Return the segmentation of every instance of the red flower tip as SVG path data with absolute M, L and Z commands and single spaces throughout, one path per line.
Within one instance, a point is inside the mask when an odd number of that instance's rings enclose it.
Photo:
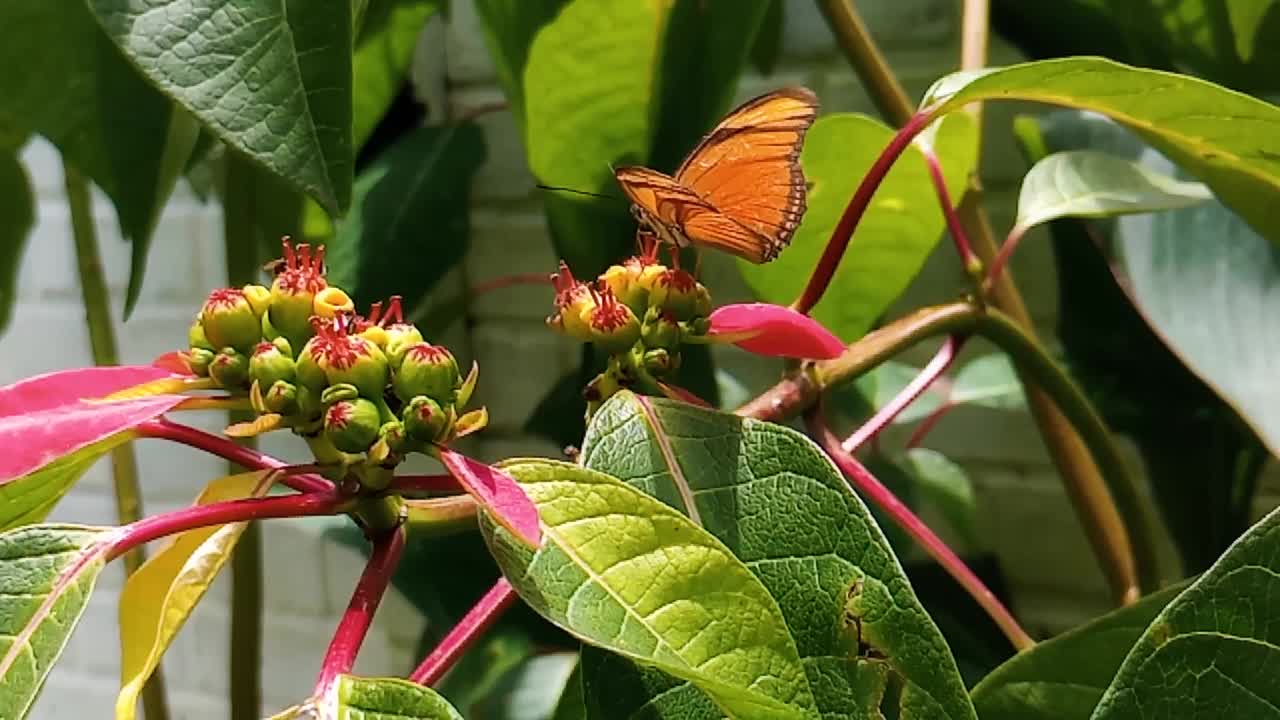
M 294 246 L 289 237 L 282 237 L 282 255 L 285 265 L 275 280 L 281 289 L 296 294 L 314 294 L 328 287 L 324 276 L 325 270 L 324 266 L 325 250 L 324 245 L 317 247 L 313 255 L 309 244 L 304 243 Z
M 802 359 L 831 359 L 840 355 L 845 349 L 844 343 L 819 323 L 808 316 L 786 307 L 764 303 L 730 304 L 716 309 L 710 316 L 711 329 L 708 337 L 735 344 L 755 354 Z
M 581 296 L 590 292 L 589 286 L 576 280 L 566 263 L 561 259 L 557 273 L 550 276 L 551 282 L 556 293 L 555 303 L 557 308 L 566 308 Z

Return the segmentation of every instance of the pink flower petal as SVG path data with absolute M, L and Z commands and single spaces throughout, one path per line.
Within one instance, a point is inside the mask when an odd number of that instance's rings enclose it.
M 88 368 L 50 373 L 30 378 L 0 389 L 0 446 L 6 450 L 0 454 L 0 484 L 19 478 L 57 459 L 166 412 L 185 399 L 182 395 L 162 394 L 113 402 L 88 402 L 122 389 L 168 377 L 169 371 L 147 366 Z
M 711 326 L 710 337 L 727 336 L 727 340 L 751 352 L 762 355 L 804 359 L 830 359 L 839 356 L 845 349 L 844 343 L 819 323 L 808 316 L 786 307 L 764 303 L 746 303 L 722 306 L 713 311 L 710 317 Z
M 485 507 L 501 525 L 535 548 L 540 545 L 541 533 L 537 509 L 515 480 L 508 475 L 495 468 L 445 448 L 440 448 L 440 459 L 447 469 L 471 495 Z

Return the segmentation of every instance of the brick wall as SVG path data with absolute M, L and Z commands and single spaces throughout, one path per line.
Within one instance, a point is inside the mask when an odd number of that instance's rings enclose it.
M 1015 592 L 1016 607 L 1033 633 L 1061 629 L 1107 607 L 1106 588 L 1028 416 L 962 409 L 942 424 L 929 442 L 964 464 L 978 486 L 980 539 L 998 554 Z M 547 289 L 523 287 L 491 293 L 471 307 L 471 323 L 457 323 L 439 339 L 482 365 L 479 398 L 491 411 L 492 427 L 469 449 L 491 458 L 523 454 L 554 455 L 559 448 L 521 433 L 521 425 L 548 386 L 577 363 L 576 345 L 546 331 L 541 322 L 551 301 Z M 266 524 L 265 710 L 279 709 L 305 695 L 360 566 L 353 551 L 323 540 L 303 523 L 275 522 Z M 90 363 L 57 155 L 48 145 L 35 141 L 24 154 L 39 194 L 39 222 L 23 263 L 13 325 L 0 344 L 0 382 Z M 180 188 L 159 225 L 141 301 L 132 319 L 118 326 L 124 362 L 143 362 L 181 343 L 191 316 L 209 288 L 223 283 L 220 214 Z M 472 248 L 463 267 L 446 281 L 442 296 L 500 274 L 550 271 L 555 261 L 518 136 L 507 113 L 482 116 L 489 157 L 475 181 Z M 116 602 L 123 574 L 112 566 L 104 574 L 88 610 L 38 704 L 33 717 L 53 720 L 109 713 L 119 683 Z M 440 118 L 442 106 L 451 116 L 501 99 L 471 2 L 455 0 L 450 23 L 435 22 L 423 36 L 415 70 L 419 92 Z M 951 68 L 957 53 L 957 4 L 951 0 L 868 0 L 858 5 L 913 96 Z M 165 663 L 175 718 L 225 718 L 228 582 L 219 579 L 176 642 Z M 875 112 L 833 44 L 813 3 L 789 2 L 781 65 L 772 77 L 746 76 L 740 87 L 742 99 L 784 83 L 803 82 L 818 91 L 827 110 Z M 150 441 L 137 446 L 149 512 L 186 505 L 206 481 L 225 471 L 221 463 L 178 448 Z M 408 604 L 394 592 L 388 597 L 358 664 L 360 673 L 403 673 L 411 666 L 421 624 Z M 1004 105 L 989 110 L 984 174 L 997 230 L 1008 228 L 1022 164 L 1005 131 L 1015 107 Z M 1047 332 L 1054 317 L 1055 286 L 1047 242 L 1032 237 L 1013 264 L 1038 325 Z M 59 522 L 111 523 L 113 512 L 108 469 L 100 463 L 68 496 L 51 517 Z M 943 244 L 898 307 L 953 298 L 963 283 L 949 246 Z M 117 319 L 128 268 L 128 247 L 120 240 L 109 203 L 99 194 L 94 207 Z M 778 365 L 717 348 L 722 365 L 753 387 L 777 378 Z M 722 301 L 747 296 L 731 264 L 708 258 L 708 280 Z M 267 450 L 301 460 L 303 448 L 289 436 L 270 436 Z M 992 53 L 995 65 L 1018 60 L 1013 52 L 997 44 Z M 211 413 L 196 423 L 216 431 L 222 418 Z M 909 358 L 923 361 L 931 347 Z

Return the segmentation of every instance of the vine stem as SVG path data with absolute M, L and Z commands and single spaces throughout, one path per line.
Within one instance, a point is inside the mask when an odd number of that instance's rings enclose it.
M 373 544 L 373 550 L 353 592 L 347 608 L 340 621 L 322 663 L 316 686 L 315 697 L 322 697 L 328 693 L 339 676 L 351 670 L 370 627 L 377 609 L 389 585 L 402 556 L 405 545 L 405 532 L 403 526 L 397 526 L 381 534 Z
M 461 656 L 518 598 L 515 590 L 505 578 L 499 578 L 489 591 L 475 604 L 412 673 L 408 678 L 413 682 L 426 686 L 434 685 Z
M 873 41 L 865 24 L 849 0 L 818 0 L 818 4 L 826 19 L 840 47 L 859 77 L 880 114 L 899 126 L 906 124 L 912 114 L 912 104 L 906 92 L 877 46 Z
M 79 171 L 63 159 L 64 183 L 70 215 L 82 298 L 93 361 L 98 366 L 119 365 L 117 342 L 111 318 L 111 304 L 94 223 L 89 182 Z M 110 450 L 111 468 L 118 524 L 123 525 L 137 521 L 142 517 L 143 509 L 136 455 L 131 444 L 126 443 Z M 170 716 L 166 698 L 165 683 L 161 668 L 157 667 L 143 688 L 141 700 L 147 720 L 167 720 Z M 127 578 L 137 571 L 146 558 L 144 550 L 140 548 L 123 556 L 124 570 Z
M 892 399 L 887 403 L 840 445 L 845 452 L 852 453 L 876 436 L 948 370 L 967 341 L 968 335 L 956 334 L 948 337 L 930 362 Z
M 890 491 L 864 466 L 848 452 L 843 449 L 839 441 L 821 419 L 820 411 L 816 405 L 806 416 L 806 423 L 810 433 L 826 451 L 854 488 L 885 512 L 961 585 L 964 589 L 987 613 L 1018 651 L 1025 650 L 1035 645 L 1035 641 L 1023 630 L 1011 613 L 959 557 L 930 528 Z

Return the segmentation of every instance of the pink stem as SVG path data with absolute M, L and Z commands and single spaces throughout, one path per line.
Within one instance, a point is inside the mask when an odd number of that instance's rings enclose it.
M 278 459 L 226 439 L 195 428 L 174 422 L 165 417 L 161 417 L 135 426 L 135 431 L 142 437 L 170 440 L 216 455 L 251 470 L 269 470 L 290 468 L 288 464 Z M 332 483 L 316 474 L 295 474 L 283 473 L 280 481 L 295 490 L 306 493 L 322 492 L 333 488 Z
M 844 451 L 850 453 L 854 452 L 868 440 L 876 436 L 913 402 L 949 368 L 967 340 L 967 336 L 959 335 L 951 335 L 944 343 L 927 365 L 893 398 L 887 403 L 870 419 L 856 430 L 841 446 Z
M 954 403 L 947 401 L 942 404 L 926 417 L 920 423 L 914 430 L 904 445 L 905 449 L 909 450 L 920 446 L 925 438 L 949 411 L 955 407 Z
M 1012 255 L 1019 245 L 1028 228 L 1021 225 L 1015 225 L 1010 231 L 1005 241 L 1001 246 L 989 269 L 984 285 L 988 291 L 992 288 L 1007 265 Z
M 492 291 L 519 285 L 551 285 L 550 275 L 546 273 L 524 273 L 497 277 L 476 284 L 471 291 L 472 297 L 477 297 Z
M 1024 650 L 1035 644 L 1000 601 L 951 549 L 917 516 L 876 478 L 853 456 L 842 448 L 838 440 L 822 420 L 819 413 L 813 412 L 806 417 L 810 432 L 856 489 L 884 511 L 962 586 L 988 614 L 1018 651 Z
M 857 226 L 869 205 L 871 199 L 892 166 L 913 140 L 928 124 L 932 118 L 927 113 L 917 113 L 893 137 L 864 177 L 847 205 L 822 254 L 802 294 L 791 306 L 797 311 L 806 314 L 818 303 L 829 285 Z
M 108 550 L 107 559 L 111 560 L 140 545 L 160 538 L 198 528 L 253 520 L 337 514 L 348 500 L 331 489 L 319 492 L 261 498 L 250 498 L 231 500 L 194 506 L 146 518 L 122 527 Z
M 372 622 L 374 615 L 402 557 L 405 544 L 405 533 L 402 526 L 397 526 L 377 539 L 362 575 L 358 581 L 346 610 L 339 623 L 323 661 L 317 682 L 315 696 L 320 697 L 326 694 L 339 676 L 351 670 Z
M 439 474 L 437 475 L 408 475 L 394 476 L 387 489 L 396 492 L 429 492 L 456 493 L 464 489 L 452 474 Z
M 981 269 L 981 261 L 973 250 L 948 192 L 939 159 L 931 148 L 921 148 L 924 155 L 931 179 L 943 213 L 947 227 L 962 262 L 966 269 L 972 268 L 975 275 Z
M 518 599 L 515 590 L 505 578 L 500 578 L 495 584 L 467 613 L 422 662 L 409 677 L 410 681 L 426 686 L 432 686 L 486 630 Z

